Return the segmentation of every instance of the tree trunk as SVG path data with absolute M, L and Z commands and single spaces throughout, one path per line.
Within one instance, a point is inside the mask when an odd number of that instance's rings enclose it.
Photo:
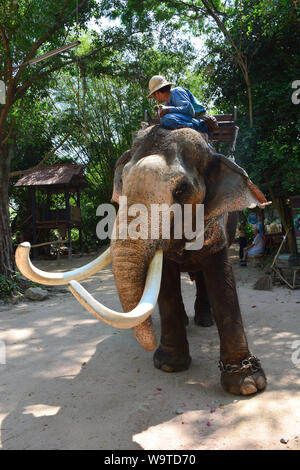
M 249 76 L 247 71 L 245 78 L 247 89 L 248 97 L 249 115 L 249 123 L 251 129 L 253 126 L 253 109 L 252 92 L 251 85 Z
M 282 225 L 285 232 L 287 232 L 288 228 L 293 225 L 292 217 L 283 199 L 277 198 L 273 189 L 265 176 L 272 201 L 279 214 L 280 220 Z M 289 251 L 296 256 L 296 248 L 293 233 L 292 231 L 289 231 L 287 238 L 287 243 Z
M 277 204 L 278 210 L 282 224 L 286 232 L 288 228 L 294 227 L 293 226 L 293 220 L 291 212 L 291 210 L 284 199 L 279 198 Z M 296 246 L 294 238 L 293 230 L 290 230 L 287 236 L 287 242 L 288 248 L 290 253 L 296 256 L 297 253 Z
M 12 147 L 8 150 L 8 146 L 3 146 L 0 150 L 0 275 L 5 275 L 10 279 L 15 269 L 10 226 L 9 207 L 9 178 Z

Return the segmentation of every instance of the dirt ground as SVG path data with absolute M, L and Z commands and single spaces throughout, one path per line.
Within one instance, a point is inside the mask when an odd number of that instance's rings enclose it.
M 190 318 L 188 333 L 192 363 L 188 371 L 169 374 L 153 368 L 152 353 L 142 350 L 136 341 L 131 330 L 118 330 L 100 322 L 82 308 L 65 287 L 51 289 L 49 299 L 42 302 L 25 301 L 13 306 L 0 306 L 0 344 L 6 348 L 6 364 L 0 364 L 0 441 L 2 449 L 99 449 L 130 450 L 135 449 L 160 450 L 243 449 L 300 449 L 300 416 L 299 397 L 300 375 L 300 290 L 292 291 L 282 286 L 275 286 L 271 292 L 253 290 L 252 285 L 264 273 L 257 268 L 239 266 L 236 247 L 231 251 L 245 327 L 251 349 L 261 360 L 268 378 L 268 388 L 262 393 L 248 397 L 240 397 L 228 394 L 221 389 L 217 364 L 219 357 L 219 341 L 216 327 L 200 328 L 193 324 L 194 285 L 186 274 L 182 276 L 183 293 L 187 312 Z M 111 270 L 108 268 L 82 283 L 87 289 L 106 305 L 116 309 L 120 308 Z M 73 257 L 72 261 L 65 260 L 59 269 L 68 269 L 90 261 L 90 257 Z M 40 268 L 57 270 L 56 262 L 37 262 Z M 153 316 L 158 338 L 160 333 L 159 315 L 157 309 Z M 281 439 L 287 439 L 287 444 L 280 443 Z

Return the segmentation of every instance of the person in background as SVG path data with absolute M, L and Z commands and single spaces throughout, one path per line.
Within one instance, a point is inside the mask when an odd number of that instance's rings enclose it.
M 199 113 L 207 111 L 206 110 L 188 89 L 180 87 L 171 88 L 172 83 L 167 81 L 163 76 L 157 75 L 151 78 L 149 82 L 149 89 L 150 93 L 147 98 L 153 98 L 159 103 L 165 103 L 164 105 L 160 104 L 158 107 L 158 114 L 161 126 L 170 129 L 175 129 L 185 127 L 191 128 L 204 134 L 207 141 L 208 141 L 208 131 L 206 123 L 201 119 Z
M 247 257 L 250 256 L 258 256 L 263 254 L 264 252 L 265 247 L 265 243 L 264 239 L 260 234 L 258 229 L 254 229 L 254 233 L 255 237 L 252 244 L 245 248 L 244 249 L 244 254 L 243 259 L 241 263 L 242 267 L 247 265 Z
M 241 221 L 239 225 L 238 232 L 239 250 L 239 254 L 240 262 L 244 261 L 243 260 L 244 254 L 244 247 L 245 249 L 247 245 L 246 230 L 246 225 L 245 221 Z
M 261 236 L 264 237 L 264 230 L 263 225 L 262 218 L 259 214 L 258 216 L 258 229 Z

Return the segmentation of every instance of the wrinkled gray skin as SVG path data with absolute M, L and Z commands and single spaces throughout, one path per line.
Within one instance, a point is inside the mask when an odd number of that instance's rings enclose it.
M 168 372 L 186 370 L 191 361 L 186 333 L 187 318 L 182 300 L 180 285 L 180 272 L 188 272 L 196 282 L 197 294 L 195 305 L 195 324 L 209 326 L 213 323 L 211 311 L 215 320 L 220 338 L 220 358 L 223 363 L 241 365 L 242 361 L 251 355 L 243 327 L 232 269 L 228 259 L 227 248 L 233 239 L 236 223 L 236 216 L 229 213 L 266 202 L 263 195 L 249 179 L 243 169 L 222 156 L 213 156 L 201 134 L 187 128 L 170 131 L 155 125 L 139 132 L 130 151 L 125 152 L 116 164 L 113 200 L 117 202 L 120 195 L 128 197 L 128 204 L 141 203 L 150 209 L 150 204 L 155 203 L 204 204 L 205 210 L 205 225 L 210 221 L 214 220 L 206 232 L 203 249 L 196 251 L 185 251 L 185 240 L 116 240 L 111 242 L 112 266 L 119 295 L 124 311 L 129 311 L 136 306 L 142 295 L 147 269 L 157 249 L 162 248 L 164 253 L 162 279 L 158 302 L 161 316 L 161 341 L 154 355 L 154 366 Z M 221 373 L 221 383 L 225 390 L 237 394 L 251 394 L 265 388 L 266 380 L 263 369 L 256 370 L 248 369 L 235 373 Z M 149 351 L 155 347 L 151 318 L 133 329 L 137 339 Z

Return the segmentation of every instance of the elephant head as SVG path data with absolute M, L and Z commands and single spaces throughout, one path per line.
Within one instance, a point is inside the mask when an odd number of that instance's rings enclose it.
M 133 204 L 142 204 L 148 214 L 140 214 L 141 236 L 115 237 L 111 242 L 110 250 L 85 267 L 64 274 L 40 272 L 29 261 L 29 244 L 21 244 L 16 253 L 16 262 L 21 272 L 34 281 L 46 284 L 60 284 L 69 283 L 70 290 L 82 304 L 86 308 L 98 318 L 111 325 L 121 328 L 133 328 L 136 338 L 145 349 L 152 350 L 156 347 L 156 340 L 151 321 L 151 314 L 155 306 L 159 292 L 162 266 L 163 253 L 184 251 L 186 240 L 172 237 L 168 240 L 161 238 L 161 222 L 158 228 L 159 236 L 154 239 L 149 236 L 151 223 L 150 208 L 152 204 L 165 204 L 169 207 L 175 203 L 179 205 L 190 204 L 193 210 L 197 204 L 204 204 L 205 221 L 222 216 L 222 214 L 257 206 L 264 207 L 267 202 L 260 190 L 252 183 L 244 170 L 226 157 L 213 154 L 200 134 L 190 129 L 166 130 L 156 125 L 139 132 L 130 151 L 125 152 L 116 164 L 113 200 L 119 202 L 121 196 L 126 197 L 128 210 L 125 219 L 120 216 L 121 206 L 115 223 L 115 233 L 120 234 L 124 224 L 128 227 L 136 214 L 129 213 Z M 125 313 L 115 312 L 105 307 L 93 298 L 77 281 L 90 275 L 106 266 L 112 260 L 112 267 L 120 300 Z M 170 212 L 170 227 L 174 222 Z

